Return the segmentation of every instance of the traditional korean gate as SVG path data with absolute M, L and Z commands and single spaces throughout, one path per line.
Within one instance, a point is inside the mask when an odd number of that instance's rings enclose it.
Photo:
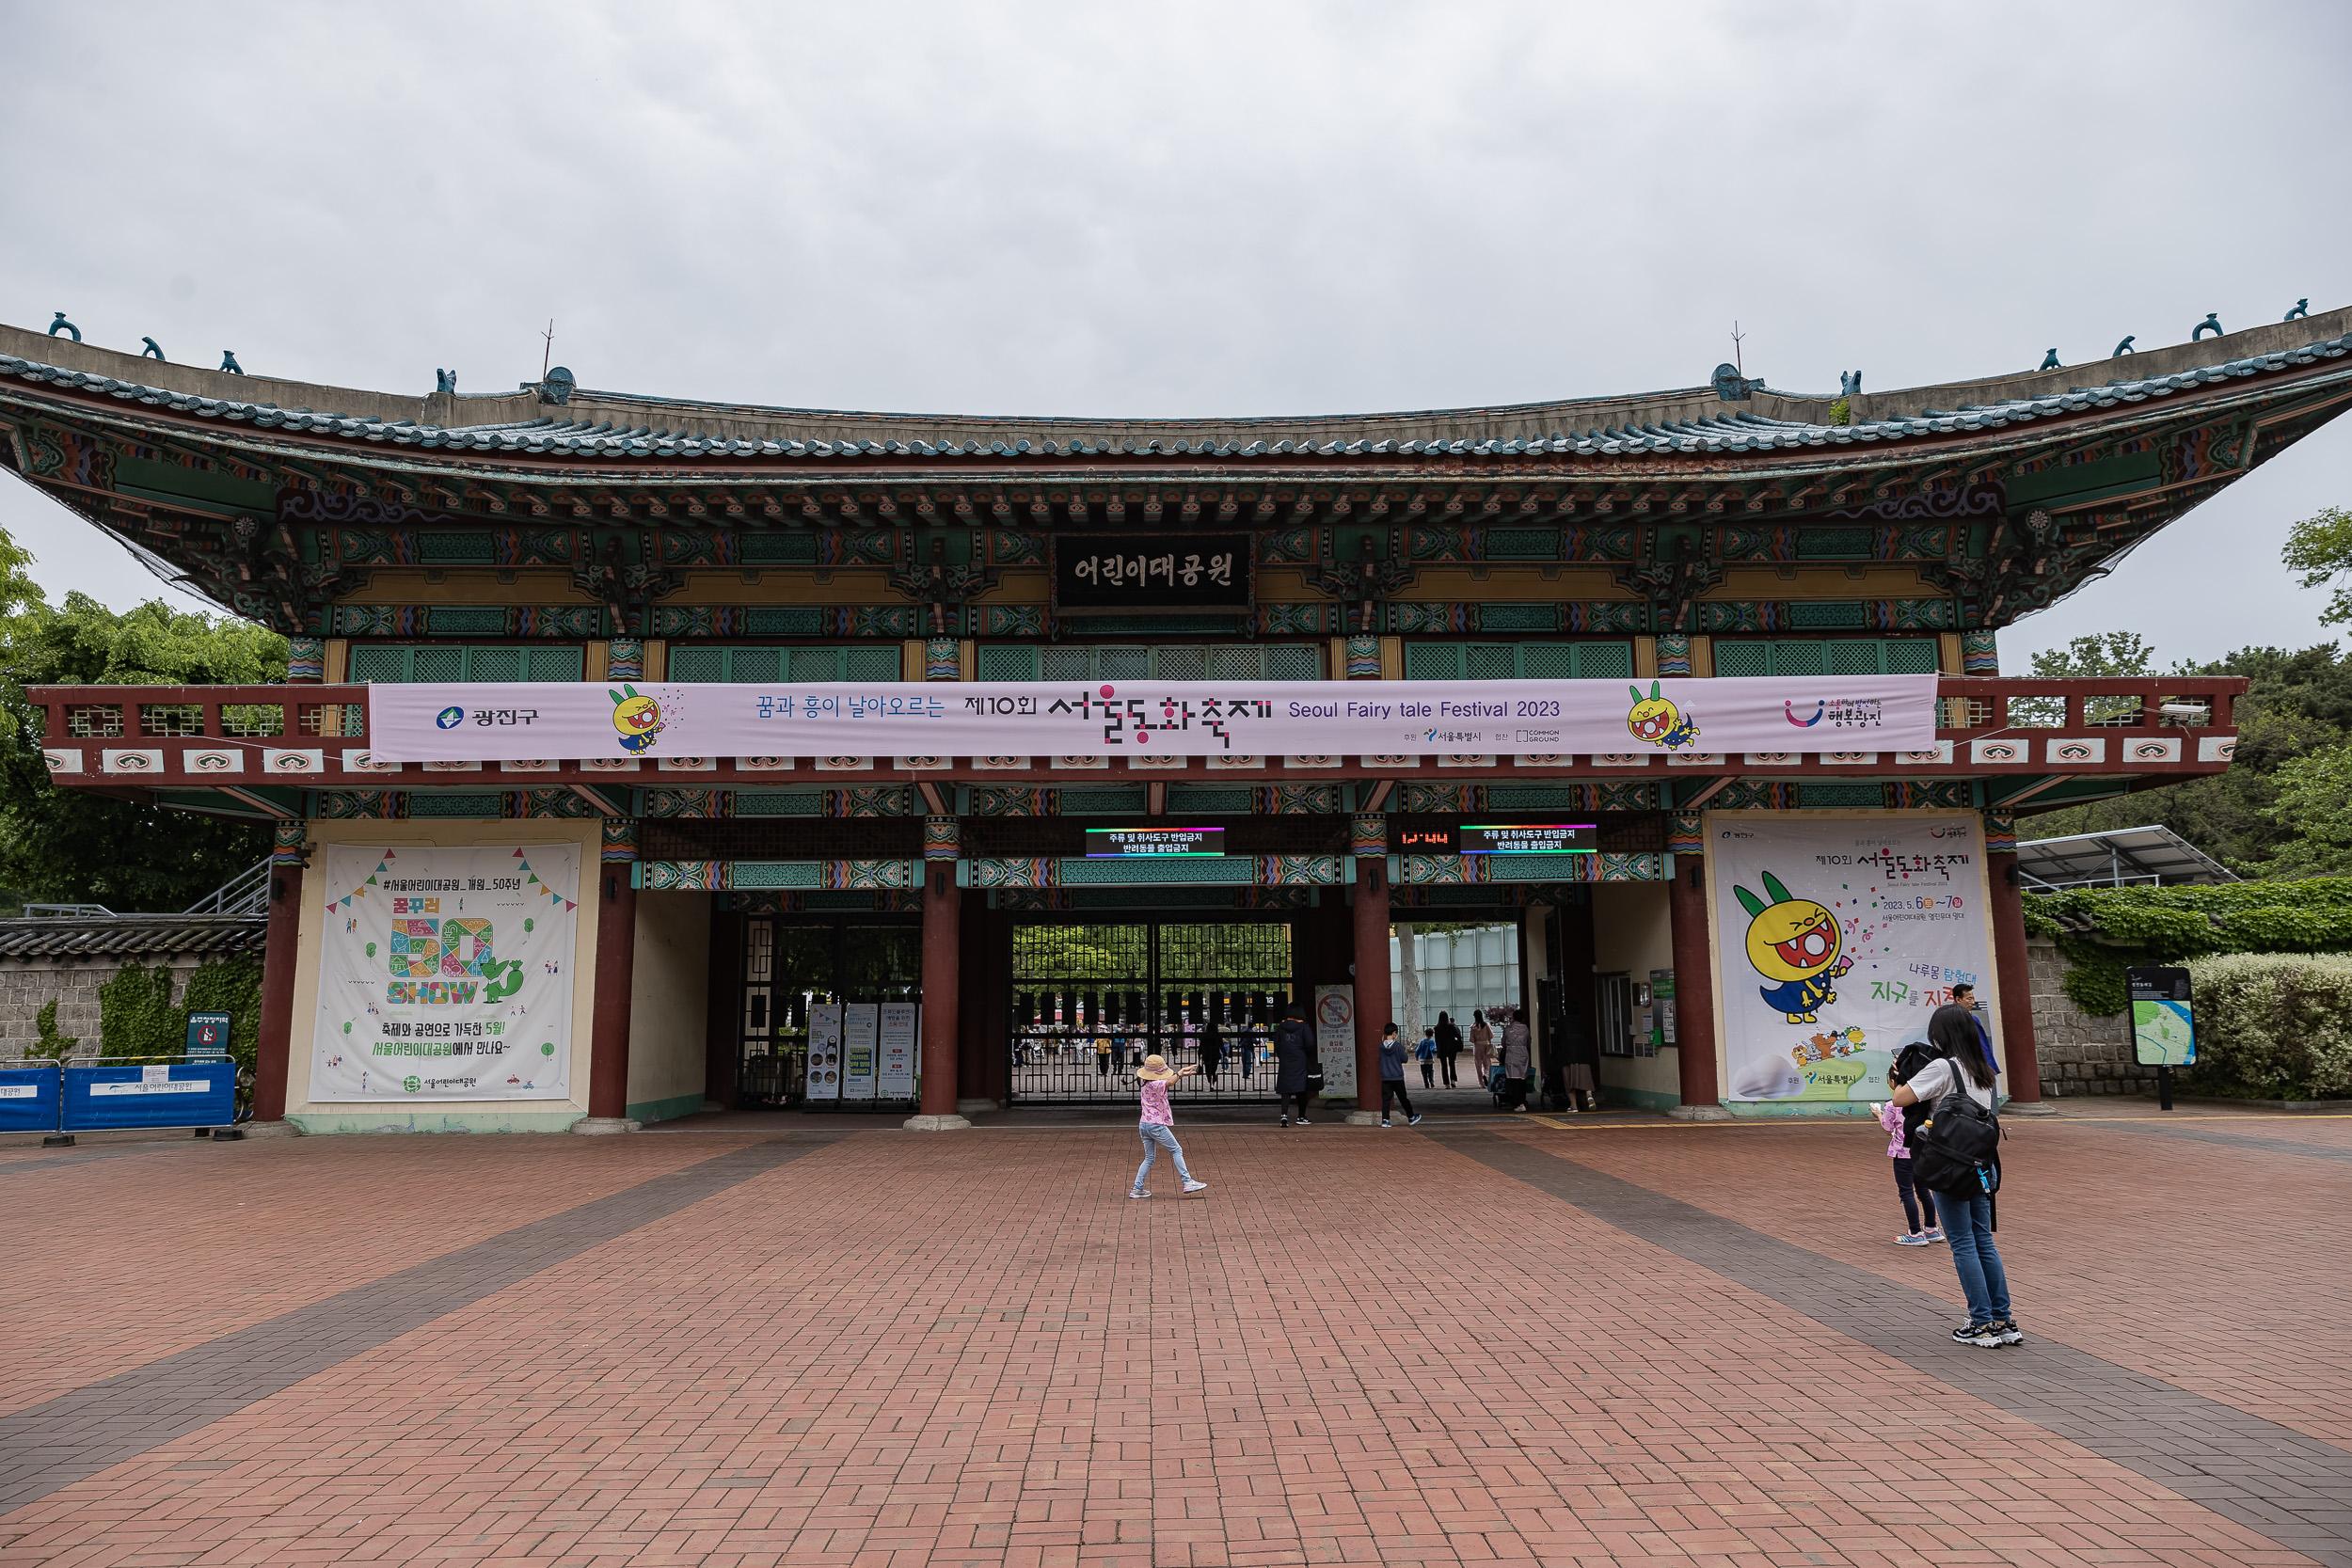
M 1116 925 L 1034 922 L 1013 927 L 1009 1041 L 1010 1100 L 1034 1103 L 1132 1101 L 1134 1069 L 1147 1054 L 1160 1053 L 1173 1066 L 1200 1065 L 1202 1073 L 1183 1080 L 1173 1091 L 1182 1099 L 1236 1103 L 1270 1102 L 1275 1099 L 1270 1031 L 1294 994 L 1291 927 L 1285 921 L 1206 924 L 1146 918 Z

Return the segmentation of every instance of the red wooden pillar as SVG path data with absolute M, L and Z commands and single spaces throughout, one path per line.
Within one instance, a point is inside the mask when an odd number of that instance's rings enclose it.
M 959 1075 L 961 896 L 957 884 L 957 866 L 961 852 L 959 819 L 948 815 L 927 817 L 921 872 L 923 879 L 921 1078 L 919 1114 L 906 1124 L 914 1130 L 944 1130 L 970 1125 L 958 1112 Z
M 604 824 L 602 854 L 593 893 L 596 900 L 596 972 L 593 979 L 588 1115 L 572 1127 L 575 1132 L 600 1133 L 633 1130 L 626 1118 L 637 896 L 631 875 L 636 858 L 636 823 L 628 819 L 607 819 Z
M 1385 1026 L 1391 1022 L 1390 972 L 1390 893 L 1388 879 L 1386 816 L 1379 815 L 1359 815 L 1354 817 L 1351 849 L 1356 858 L 1354 984 L 1357 1080 L 1357 1110 L 1350 1119 L 1376 1119 L 1380 1098 L 1379 1047 Z
M 261 1005 L 256 1025 L 256 1054 L 253 1119 L 256 1124 L 282 1124 L 288 1097 L 294 995 L 299 954 L 299 924 L 304 884 L 303 856 L 308 822 L 297 820 L 277 825 L 270 871 Z
M 2017 838 L 2012 817 L 2007 813 L 1987 813 L 1984 817 L 1994 951 L 1999 991 L 1998 1038 L 2005 1060 L 2006 1082 L 2003 1086 L 2013 1105 L 2039 1107 L 2042 1098 L 2033 1022 L 2029 968 L 2022 907 L 2022 883 L 2016 853 Z
M 1673 874 L 1668 887 L 1673 963 L 1680 1110 L 1705 1117 L 1707 1113 L 1721 1114 L 1718 1088 L 1718 1044 L 1715 1032 L 1711 943 L 1701 847 L 1704 840 L 1698 817 L 1686 816 L 1675 818 L 1671 835 Z

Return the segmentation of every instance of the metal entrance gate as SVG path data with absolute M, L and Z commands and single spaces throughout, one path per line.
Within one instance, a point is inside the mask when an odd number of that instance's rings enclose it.
M 743 978 L 739 1022 L 738 1103 L 745 1108 L 779 1108 L 805 1103 L 809 1006 L 823 1003 L 876 1003 L 921 999 L 920 924 L 845 920 L 791 921 L 762 916 L 743 921 Z M 880 1110 L 909 1108 L 913 1102 L 905 1100 L 818 1101 L 826 1109 Z
M 1232 1103 L 1274 1101 L 1276 1072 L 1269 1041 L 1273 1026 L 1294 996 L 1292 930 L 1287 922 L 1206 924 L 1144 919 L 1117 925 L 1019 924 L 1012 930 L 1009 1096 L 1014 1101 L 1130 1101 L 1136 1094 L 1133 1070 L 1149 1053 L 1162 1054 L 1171 1066 L 1199 1065 L 1202 1071 L 1174 1085 L 1178 1097 Z

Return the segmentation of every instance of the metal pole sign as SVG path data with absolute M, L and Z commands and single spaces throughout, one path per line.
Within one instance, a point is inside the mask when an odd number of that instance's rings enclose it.
M 2187 969 L 2175 967 L 2132 967 L 2126 974 L 2135 1053 L 2137 1065 L 2156 1067 L 2161 1110 L 2172 1109 L 2172 1068 L 2195 1064 L 2196 1051 L 2190 976 Z

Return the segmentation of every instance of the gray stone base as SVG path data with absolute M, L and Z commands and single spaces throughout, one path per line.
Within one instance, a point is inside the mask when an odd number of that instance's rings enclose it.
M 1676 1119 L 1703 1122 L 1727 1121 L 1735 1119 L 1733 1113 L 1719 1104 L 1711 1105 L 1677 1105 L 1668 1108 L 1666 1115 Z
M 283 1119 L 272 1121 L 255 1121 L 243 1124 L 238 1129 L 245 1138 L 282 1138 L 301 1135 L 299 1129 L 292 1123 Z
M 583 1135 L 603 1135 L 642 1132 L 642 1122 L 628 1118 L 584 1117 L 574 1122 L 568 1130 L 572 1133 Z
M 971 1128 L 973 1124 L 961 1114 L 950 1115 L 918 1115 L 906 1118 L 902 1123 L 903 1129 L 913 1131 L 938 1132 Z
M 2175 1094 L 2175 1103 L 2215 1106 L 2231 1106 L 2277 1112 L 2339 1115 L 2352 1111 L 2352 1101 L 2343 1100 L 2287 1101 L 2281 1100 L 2246 1100 L 2217 1096 L 2191 1096 Z
M 993 1112 L 1002 1108 L 998 1102 L 991 1099 L 981 1098 L 959 1099 L 957 1105 L 958 1113 L 966 1116 Z
M 2053 942 L 2031 938 L 2027 943 L 2027 968 L 2042 1091 L 2044 1100 L 2119 1094 L 2153 1094 L 2156 1088 L 2155 1070 L 2137 1065 L 2130 1041 L 2128 1012 L 2103 1018 L 2086 1014 L 2061 988 L 2068 964 Z
M 1359 1111 L 1348 1112 L 1344 1119 L 1346 1125 L 1367 1125 L 1377 1126 L 1381 1118 L 1376 1111 Z

